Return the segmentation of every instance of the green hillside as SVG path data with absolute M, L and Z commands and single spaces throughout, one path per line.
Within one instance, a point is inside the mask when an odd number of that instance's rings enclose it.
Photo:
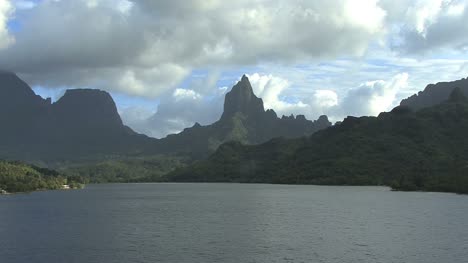
M 0 161 L 0 189 L 9 193 L 20 192 L 29 192 L 39 190 L 63 189 L 63 185 L 68 185 L 72 188 L 79 188 L 86 182 L 82 177 L 76 176 L 65 176 L 53 170 L 38 167 L 18 162 L 14 162 Z
M 376 117 L 348 117 L 341 123 L 308 137 L 297 139 L 275 139 L 257 146 L 246 146 L 236 142 L 224 144 L 207 160 L 198 162 L 191 166 L 168 174 L 167 179 L 172 181 L 241 182 L 301 184 L 350 185 L 387 185 L 399 190 L 444 191 L 462 193 L 468 193 L 468 101 L 459 89 L 454 89 L 448 101 L 433 107 L 414 112 L 408 108 L 400 106 L 388 113 L 383 113 Z

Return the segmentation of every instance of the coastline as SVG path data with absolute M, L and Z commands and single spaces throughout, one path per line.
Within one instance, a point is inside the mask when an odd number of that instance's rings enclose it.
M 84 189 L 86 185 L 85 184 L 81 184 L 77 187 L 73 187 L 67 186 L 69 187 L 64 187 L 57 189 L 38 189 L 31 191 L 26 191 L 12 192 L 8 192 L 5 190 L 1 189 L 0 192 L 0 196 L 7 195 L 26 194 L 32 193 L 34 192 L 53 191 L 62 191 L 75 190 L 79 190 Z

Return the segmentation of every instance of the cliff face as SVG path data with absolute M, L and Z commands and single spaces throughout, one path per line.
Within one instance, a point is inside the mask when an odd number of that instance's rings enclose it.
M 240 113 L 245 116 L 254 117 L 261 117 L 265 112 L 263 103 L 262 99 L 256 97 L 254 93 L 251 85 L 247 77 L 244 75 L 238 83 L 233 87 L 231 91 L 226 94 L 225 99 L 224 106 L 224 110 L 222 115 L 221 120 L 232 118 L 236 113 Z
M 126 134 L 135 134 L 131 130 L 124 126 L 118 112 L 115 104 L 111 96 L 106 92 L 99 90 L 94 90 L 78 89 L 76 90 L 68 90 L 57 102 L 52 105 L 54 116 L 57 122 L 61 125 L 61 129 L 66 129 L 68 134 L 85 135 L 95 135 L 108 136 L 121 133 L 122 135 Z
M 312 134 L 317 131 L 332 126 L 328 120 L 327 116 L 320 116 L 319 120 L 313 121 L 307 120 L 304 115 L 290 116 L 289 117 L 283 116 L 279 118 L 274 110 L 270 109 L 265 111 L 262 99 L 258 98 L 253 92 L 251 85 L 245 74 L 240 81 L 226 94 L 224 112 L 219 122 L 213 125 L 226 126 L 239 126 L 237 130 L 244 131 L 244 135 L 236 140 L 249 144 L 257 144 L 265 142 L 276 137 L 280 137 L 293 138 Z M 230 140 L 232 138 L 225 138 L 223 142 Z
M 39 96 L 24 82 L 13 73 L 3 72 L 0 75 L 0 121 L 2 125 L 0 132 L 0 157 L 11 159 L 43 159 L 70 158 L 74 156 L 84 156 L 97 153 L 112 153 L 127 150 L 129 145 L 138 145 L 143 138 L 127 127 L 123 125 L 112 97 L 106 92 L 98 90 L 68 90 L 63 97 L 53 104 L 49 99 L 43 99 Z
M 18 122 L 23 122 L 25 117 L 29 115 L 34 115 L 35 112 L 42 111 L 50 105 L 50 100 L 43 100 L 40 96 L 36 95 L 28 85 L 14 74 L 9 72 L 4 72 L 0 71 L 0 117 L 3 121 L 7 119 L 14 120 L 18 120 Z
M 29 86 L 14 74 L 9 72 L 0 72 L 0 121 L 1 125 L 0 134 L 0 141 L 4 144 L 9 144 L 13 145 L 31 138 L 37 137 L 38 133 L 42 133 L 39 123 L 47 121 L 51 105 L 49 100 L 45 100 L 35 94 Z M 35 129 L 35 133 L 31 132 Z
M 42 98 L 34 93 L 28 85 L 14 74 L 10 72 L 0 71 L 0 101 L 2 105 L 2 108 L 7 107 L 17 106 L 28 107 L 40 104 L 44 102 Z
M 423 108 L 430 107 L 443 102 L 447 100 L 454 88 L 458 87 L 464 95 L 468 96 L 468 78 L 464 78 L 466 79 L 462 79 L 450 82 L 440 82 L 436 84 L 430 84 L 422 91 L 408 98 L 401 101 L 400 106 L 407 106 L 414 110 L 418 110 Z

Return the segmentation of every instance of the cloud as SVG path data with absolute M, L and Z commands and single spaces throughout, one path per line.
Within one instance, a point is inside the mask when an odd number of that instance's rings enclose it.
M 6 48 L 10 45 L 14 43 L 14 39 L 9 33 L 8 29 L 7 24 L 9 20 L 13 14 L 14 10 L 14 8 L 9 0 L 3 0 L 1 1 L 0 2 L 0 50 Z
M 215 121 L 221 114 L 225 86 L 232 86 L 233 79 L 250 72 L 250 77 L 256 93 L 264 99 L 266 108 L 273 108 L 280 115 L 303 114 L 312 120 L 325 113 L 336 121 L 347 115 L 374 115 L 380 111 L 389 109 L 398 100 L 422 89 L 428 83 L 466 77 L 467 68 L 465 56 L 453 57 L 467 52 L 468 4 L 466 0 L 339 0 L 317 1 L 289 0 L 246 0 L 232 1 L 212 0 L 174 1 L 140 0 L 84 0 L 68 1 L 60 0 L 22 1 L 0 0 L 0 49 L 0 68 L 17 72 L 31 85 L 47 88 L 101 88 L 129 98 L 141 97 L 156 101 L 153 107 L 139 105 L 119 106 L 124 120 L 140 131 L 159 137 L 192 125 L 197 121 L 206 124 Z M 195 75 L 210 72 L 207 77 L 193 79 Z
M 31 1 L 22 1 L 21 6 L 30 8 L 18 8 L 16 14 L 21 23 L 21 30 L 15 33 L 16 43 L 0 53 L 0 67 L 20 73 L 33 85 L 83 87 L 103 87 L 132 95 L 152 97 L 158 96 L 168 89 L 175 89 L 186 75 L 198 68 L 222 68 L 239 65 L 253 65 L 264 62 L 291 63 L 340 56 L 362 56 L 371 42 L 383 35 L 385 11 L 380 8 L 376 0 L 359 1 L 345 0 L 315 1 L 292 1 L 244 0 L 229 2 L 217 0 L 173 1 L 88 0 L 66 1 L 44 0 L 33 5 Z
M 162 138 L 169 134 L 177 133 L 188 127 L 192 126 L 197 122 L 203 125 L 211 124 L 220 118 L 222 113 L 224 98 L 227 88 L 224 87 L 218 88 L 214 86 L 217 82 L 213 81 L 213 74 L 211 74 L 200 80 L 196 80 L 189 84 L 190 88 L 177 88 L 171 93 L 163 96 L 157 108 L 156 112 L 153 112 L 147 108 L 138 106 L 132 106 L 121 110 L 121 115 L 124 122 L 138 132 L 143 133 L 156 138 Z M 203 86 L 208 88 L 200 88 Z
M 349 90 L 346 96 L 339 105 L 339 112 L 344 115 L 359 116 L 375 116 L 384 111 L 387 111 L 397 104 L 396 100 L 396 96 L 400 91 L 408 86 L 408 73 L 400 73 L 388 81 L 381 80 L 371 81 L 362 84 L 357 88 Z
M 256 94 L 263 99 L 266 107 L 273 109 L 280 115 L 299 114 L 303 114 L 310 119 L 314 119 L 323 114 L 328 115 L 332 120 L 336 121 L 341 119 L 348 115 L 357 116 L 376 116 L 381 112 L 390 110 L 393 107 L 398 104 L 397 95 L 408 87 L 408 73 L 400 73 L 387 80 L 380 80 L 368 81 L 361 84 L 356 88 L 348 90 L 341 100 L 337 93 L 332 90 L 320 89 L 311 91 L 309 97 L 305 97 L 289 101 L 283 95 L 291 89 L 289 81 L 285 79 L 271 75 L 261 75 L 256 73 L 248 76 Z
M 42 73 L 57 70 L 89 69 L 98 68 L 110 68 L 122 65 L 128 65 L 142 48 L 144 40 L 141 35 L 133 26 L 143 22 L 135 16 L 125 16 L 111 3 L 105 4 L 109 1 L 60 1 L 46 0 L 41 2 L 34 8 L 17 12 L 17 16 L 21 19 L 21 30 L 15 34 L 17 40 L 15 44 L 0 54 L 2 61 L 2 66 L 23 73 Z
M 406 96 L 409 83 L 409 73 L 402 72 L 386 79 L 367 81 L 360 83 L 355 83 L 356 88 L 350 89 L 340 95 L 333 89 L 316 89 L 310 88 L 309 96 L 303 96 L 299 99 L 287 95 L 296 93 L 294 80 L 290 80 L 270 74 L 253 73 L 248 75 L 255 94 L 263 100 L 266 109 L 273 109 L 280 116 L 294 114 L 302 114 L 312 121 L 323 115 L 327 115 L 331 121 L 340 121 L 347 116 L 377 116 L 380 112 L 389 111 L 399 104 L 400 100 Z M 227 88 L 212 88 L 213 93 L 201 94 L 192 89 L 177 89 L 167 96 L 163 98 L 155 113 L 141 107 L 129 107 L 120 112 L 125 123 L 137 131 L 158 138 L 162 138 L 169 134 L 181 132 L 184 128 L 193 126 L 197 121 L 203 125 L 210 124 L 218 120 L 222 113 L 224 98 Z M 199 82 L 190 83 L 196 87 L 202 83 L 210 83 L 210 75 Z
M 262 75 L 258 73 L 255 73 L 248 76 L 255 94 L 263 100 L 265 109 L 273 109 L 279 116 L 283 115 L 298 114 L 310 114 L 310 110 L 306 104 L 299 100 L 295 98 L 291 98 L 287 101 L 284 97 L 280 97 L 284 94 L 284 91 L 290 88 L 290 84 L 288 80 L 275 76 L 271 75 Z
M 201 95 L 194 91 L 195 90 L 183 89 L 176 89 L 173 94 L 175 101 L 191 100 L 195 101 L 201 99 Z
M 314 99 L 314 105 L 316 105 L 320 108 L 328 108 L 336 106 L 338 103 L 338 97 L 336 93 L 334 91 L 330 90 L 317 90 L 316 92 L 315 90 L 313 101 Z
M 468 30 L 468 2 L 465 0 L 419 0 L 410 2 L 404 15 L 405 19 L 400 21 L 401 27 L 401 34 L 397 36 L 400 39 L 394 44 L 394 48 L 408 54 L 420 54 L 429 52 L 433 52 L 440 49 L 446 49 L 466 52 L 468 49 L 468 37 L 466 33 Z
M 146 97 L 156 97 L 168 89 L 174 87 L 188 75 L 188 70 L 175 64 L 165 64 L 158 67 L 139 69 L 129 69 L 121 71 L 116 69 L 116 74 L 120 75 L 115 77 L 116 82 L 114 86 L 119 91 L 132 95 Z

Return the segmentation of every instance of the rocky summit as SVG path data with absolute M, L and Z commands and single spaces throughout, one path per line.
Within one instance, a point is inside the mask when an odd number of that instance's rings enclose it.
M 244 75 L 225 96 L 224 111 L 220 119 L 216 122 L 210 125 L 204 126 L 197 124 L 190 128 L 188 128 L 178 134 L 170 135 L 160 141 L 160 149 L 167 151 L 173 151 L 175 150 L 199 156 L 205 156 L 214 151 L 223 143 L 230 141 L 236 141 L 246 144 L 257 144 L 265 142 L 276 137 L 292 138 L 310 135 L 317 131 L 331 126 L 331 124 L 326 116 L 321 116 L 318 120 L 314 121 L 307 120 L 304 115 L 293 116 L 278 118 L 277 114 L 271 109 L 265 110 L 262 99 L 257 97 L 254 93 L 248 77 Z
M 244 74 L 241 79 L 225 96 L 224 109 L 221 119 L 228 119 L 234 117 L 236 113 L 240 113 L 244 115 L 244 116 L 259 117 L 265 112 L 263 102 L 261 98 L 256 97 L 254 93 L 251 85 L 249 79 Z
M 30 87 L 13 73 L 2 72 L 0 76 L 0 119 L 3 128 L 0 132 L 0 157 L 5 159 L 34 160 L 72 160 L 77 158 L 100 159 L 115 155 L 128 155 L 181 154 L 199 158 L 209 155 L 223 143 L 229 141 L 236 141 L 246 144 L 259 144 L 276 137 L 292 138 L 309 135 L 331 125 L 326 116 L 322 116 L 316 121 L 309 121 L 302 115 L 279 118 L 273 110 L 265 110 L 262 100 L 255 95 L 248 78 L 244 75 L 238 83 L 226 94 L 223 114 L 219 121 L 207 126 L 197 124 L 180 132 L 159 140 L 138 134 L 123 124 L 112 97 L 106 91 L 87 89 L 69 90 L 55 103 L 36 95 Z

